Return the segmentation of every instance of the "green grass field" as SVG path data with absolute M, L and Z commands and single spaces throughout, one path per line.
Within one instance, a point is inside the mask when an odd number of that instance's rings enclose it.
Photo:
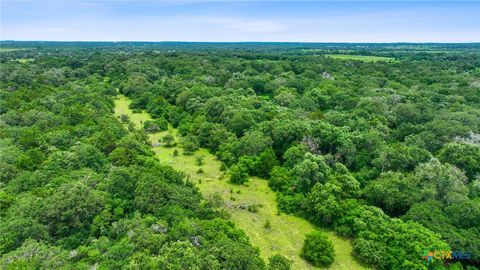
M 1 48 L 0 46 L 0 53 L 3 52 L 8 52 L 20 50 L 26 50 L 23 48 Z
M 286 256 L 294 261 L 293 269 L 315 269 L 298 256 L 303 245 L 305 234 L 315 229 L 324 231 L 332 241 L 335 247 L 336 257 L 334 262 L 329 269 L 343 269 L 348 270 L 367 269 L 352 258 L 352 247 L 350 241 L 337 236 L 333 231 L 315 227 L 306 220 L 290 215 L 282 214 L 278 212 L 275 193 L 268 186 L 266 180 L 252 177 L 247 185 L 234 185 L 229 183 L 223 172 L 219 170 L 221 163 L 207 149 L 199 149 L 193 155 L 185 156 L 181 148 L 173 147 L 158 146 L 153 148 L 161 163 L 170 165 L 176 169 L 185 172 L 197 185 L 202 193 L 206 197 L 219 194 L 225 202 L 223 207 L 231 216 L 231 220 L 248 235 L 252 244 L 259 248 L 262 257 L 267 260 L 271 256 L 278 253 Z M 125 96 L 119 95 L 115 101 L 115 115 L 119 116 L 123 114 L 128 115 L 137 128 L 141 128 L 144 121 L 151 119 L 148 113 L 133 113 L 127 106 L 131 103 Z M 167 131 L 149 135 L 151 142 L 158 142 L 166 133 L 171 133 L 178 140 L 177 131 L 171 127 Z M 261 205 L 256 213 L 241 209 L 249 205 Z M 196 165 L 196 158 L 199 154 L 204 156 L 204 165 L 200 166 Z M 179 152 L 179 156 L 174 157 L 173 153 L 176 148 Z M 205 171 L 199 175 L 196 171 L 201 167 Z M 265 225 L 268 220 L 272 228 L 266 229 Z
M 23 64 L 31 62 L 35 59 L 31 58 L 19 58 L 21 59 L 16 59 L 17 62 L 18 60 L 18 62 Z
M 338 54 L 326 54 L 325 56 L 335 59 L 346 60 L 354 60 L 368 62 L 377 62 L 381 61 L 390 62 L 395 61 L 395 59 L 390 57 L 370 56 L 358 55 Z

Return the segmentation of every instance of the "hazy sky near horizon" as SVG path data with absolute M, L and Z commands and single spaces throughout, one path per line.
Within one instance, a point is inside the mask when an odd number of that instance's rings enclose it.
M 176 1 L 80 0 L 61 1 L 49 0 L 0 0 L 0 40 L 7 40 L 105 41 L 276 41 L 307 42 L 480 42 L 480 1 L 361 1 L 213 1 L 191 0 Z

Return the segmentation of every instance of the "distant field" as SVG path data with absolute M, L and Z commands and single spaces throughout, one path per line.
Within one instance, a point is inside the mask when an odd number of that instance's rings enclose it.
M 0 46 L 0 53 L 3 52 L 8 52 L 20 50 L 26 50 L 23 48 L 1 48 Z
M 375 52 L 378 54 L 386 54 L 397 53 L 416 54 L 423 53 L 430 54 L 449 53 L 458 53 L 473 52 L 477 52 L 480 50 L 471 49 L 473 50 L 466 50 L 468 49 L 460 50 L 453 50 L 455 49 L 449 50 L 430 50 L 424 49 L 426 50 L 399 50 L 383 51 Z
M 23 64 L 31 62 L 35 59 L 32 58 L 19 58 L 21 59 L 16 59 L 16 61 L 20 62 L 18 63 L 23 63 Z
M 357 55 L 339 54 L 326 54 L 326 56 L 334 59 L 349 60 L 355 60 L 367 62 L 376 62 L 383 61 L 390 62 L 395 60 L 395 58 L 388 57 L 372 56 Z
M 161 163 L 170 165 L 176 169 L 185 172 L 198 187 L 205 197 L 217 194 L 221 196 L 224 202 L 223 209 L 231 214 L 231 220 L 248 235 L 252 244 L 260 249 L 261 256 L 266 260 L 271 256 L 278 253 L 286 256 L 294 261 L 293 269 L 316 269 L 298 256 L 303 245 L 305 234 L 315 229 L 324 231 L 333 243 L 335 248 L 336 257 L 334 262 L 328 269 L 348 270 L 353 269 L 357 270 L 368 269 L 359 264 L 352 256 L 352 246 L 349 241 L 337 236 L 333 231 L 315 227 L 306 220 L 291 215 L 279 214 L 276 199 L 276 193 L 269 188 L 266 180 L 252 177 L 247 185 L 234 185 L 229 183 L 223 172 L 219 170 L 221 163 L 207 149 L 200 149 L 192 155 L 186 156 L 181 148 L 158 146 L 153 148 Z M 137 128 L 141 128 L 143 122 L 152 118 L 146 113 L 133 113 L 128 107 L 131 101 L 121 94 L 115 101 L 115 115 L 119 116 L 123 114 L 128 115 Z M 178 140 L 177 130 L 170 127 L 168 131 L 148 135 L 152 142 L 158 142 L 166 133 L 171 133 Z M 239 208 L 239 206 L 260 204 L 261 206 L 256 213 Z M 196 158 L 199 154 L 204 156 L 204 165 L 200 166 L 196 165 Z M 267 230 L 264 226 L 268 219 L 272 227 Z M 172 156 L 176 148 L 179 153 L 177 157 Z M 201 167 L 204 173 L 198 175 L 197 170 Z

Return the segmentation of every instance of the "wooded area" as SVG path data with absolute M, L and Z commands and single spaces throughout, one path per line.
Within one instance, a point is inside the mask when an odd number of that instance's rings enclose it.
M 218 205 L 225 201 L 202 195 L 197 185 L 207 161 L 194 151 L 204 147 L 219 160 L 225 181 L 238 185 L 249 185 L 253 181 L 265 181 L 276 194 L 279 214 L 296 215 L 351 241 L 354 259 L 366 266 L 381 269 L 475 269 L 480 262 L 480 44 L 395 44 L 209 43 L 87 43 L 1 42 L 0 78 L 0 265 L 7 269 L 197 269 L 292 269 L 292 258 L 279 253 L 265 260 L 246 235 Z M 179 147 L 178 156 L 194 155 L 199 168 L 194 179 L 162 162 L 152 148 L 148 133 L 166 132 L 173 129 L 177 132 L 153 142 L 166 147 Z M 299 255 L 314 266 L 327 267 L 334 261 L 334 246 L 323 232 L 305 234 L 305 244 Z M 130 98 L 132 112 L 147 112 L 153 119 L 135 129 L 130 116 L 114 117 L 114 100 L 120 94 Z M 430 262 L 423 258 L 424 251 L 460 251 L 469 255 L 462 259 L 433 258 Z

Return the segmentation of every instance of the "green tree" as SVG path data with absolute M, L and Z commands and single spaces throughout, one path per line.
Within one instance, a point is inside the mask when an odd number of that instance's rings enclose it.
M 165 245 L 160 251 L 160 255 L 156 261 L 156 266 L 160 269 L 170 269 L 174 270 L 191 269 L 202 269 L 204 266 L 205 268 L 202 256 L 190 242 L 183 242 L 174 242 L 170 244 Z M 217 266 L 216 269 L 220 269 Z M 218 264 L 218 261 L 215 262 Z
M 50 234 L 56 237 L 66 237 L 72 234 L 83 233 L 88 229 L 95 215 L 101 211 L 105 203 L 105 199 L 103 194 L 82 183 L 68 183 L 61 186 L 45 201 L 44 212 L 41 218 L 44 223 L 47 224 Z
M 301 252 L 301 256 L 306 260 L 310 262 L 315 266 L 320 267 L 324 267 L 328 266 L 332 264 L 334 260 L 335 254 L 333 245 L 326 235 L 318 231 L 316 231 L 307 235 Z
M 271 188 L 276 191 L 285 191 L 289 189 L 292 183 L 292 178 L 288 169 L 278 166 L 273 167 L 273 168 L 270 173 L 269 184 L 270 188 Z
M 160 215 L 165 208 L 176 206 L 186 209 L 196 209 L 198 206 L 200 198 L 196 189 L 194 189 L 183 183 L 184 179 L 184 175 L 177 172 L 170 168 L 171 172 L 165 168 L 159 173 L 147 173 L 140 175 L 135 192 L 135 205 L 137 209 L 144 213 L 149 213 L 157 215 Z
M 340 210 L 341 186 L 333 182 L 329 182 L 325 184 L 317 183 L 306 196 L 306 200 L 309 211 L 313 214 L 315 219 L 324 224 L 330 224 L 333 220 L 341 215 Z
M 67 252 L 59 247 L 47 245 L 43 242 L 40 242 L 30 239 L 25 241 L 21 247 L 4 255 L 0 259 L 0 264 L 7 269 L 60 269 L 66 267 L 68 264 L 68 256 Z
M 295 165 L 303 160 L 306 153 L 306 151 L 305 147 L 301 146 L 293 146 L 288 149 L 288 151 L 287 149 L 283 155 L 284 165 L 291 168 L 295 166 Z
M 238 155 L 256 156 L 265 151 L 268 150 L 272 143 L 271 139 L 263 133 L 258 131 L 252 131 L 250 132 L 246 132 L 244 136 L 240 139 L 238 149 Z
M 175 140 L 174 136 L 170 134 L 166 134 L 162 139 L 162 142 L 165 143 L 166 148 L 167 147 L 171 147 L 175 144 Z
M 271 148 L 266 150 L 260 154 L 257 161 L 256 162 L 256 166 L 255 173 L 259 176 L 265 178 L 269 176 L 270 172 L 273 168 L 279 164 L 274 151 Z
M 239 165 L 234 165 L 230 168 L 229 172 L 230 178 L 230 182 L 234 183 L 235 184 L 242 184 L 248 181 L 248 170 L 245 166 Z
M 162 117 L 157 119 L 152 120 L 148 120 L 144 122 L 144 129 L 146 132 L 153 133 L 164 131 L 168 130 L 168 123 L 166 119 Z
M 469 179 L 474 179 L 478 175 L 480 175 L 480 146 L 472 144 L 464 143 L 450 143 L 443 146 L 439 153 L 439 158 L 442 162 L 449 163 L 458 167 L 464 170 Z
M 27 217 L 12 216 L 8 218 L 2 218 L 2 221 L 0 221 L 0 254 L 4 254 L 9 252 L 17 248 L 24 243 L 24 241 L 28 239 L 43 240 L 49 240 L 48 232 L 46 226 L 42 224 L 35 218 Z
M 296 177 L 298 190 L 303 192 L 307 192 L 317 183 L 325 183 L 330 170 L 326 164 L 322 156 L 315 156 L 309 153 L 304 160 L 293 167 L 292 174 Z
M 410 175 L 405 176 L 403 173 L 387 172 L 381 174 L 378 178 L 373 181 L 369 182 L 363 191 L 364 196 L 370 204 L 380 207 L 387 213 L 394 216 L 398 216 L 407 212 L 411 206 L 422 200 L 421 193 L 422 193 L 416 178 Z
M 414 175 L 422 185 L 423 195 L 425 199 L 434 199 L 442 201 L 447 204 L 451 204 L 463 200 L 468 193 L 468 189 L 466 185 L 467 179 L 463 172 L 454 166 L 447 164 L 442 164 L 436 159 L 432 159 L 430 162 L 419 165 L 415 170 Z
M 188 136 L 182 137 L 181 144 L 184 150 L 184 154 L 186 155 L 190 155 L 199 148 L 199 142 L 197 137 L 193 135 L 189 134 Z
M 144 162 L 146 157 L 150 157 L 153 156 L 153 152 L 150 147 L 150 145 L 147 138 L 140 133 L 134 133 L 126 136 L 119 140 L 116 148 L 109 154 L 109 158 L 111 162 L 115 165 L 120 166 L 127 166 L 131 165 L 140 164 Z
M 199 167 L 200 166 L 204 164 L 204 157 L 203 155 L 199 155 L 195 157 L 196 159 L 196 163 Z

